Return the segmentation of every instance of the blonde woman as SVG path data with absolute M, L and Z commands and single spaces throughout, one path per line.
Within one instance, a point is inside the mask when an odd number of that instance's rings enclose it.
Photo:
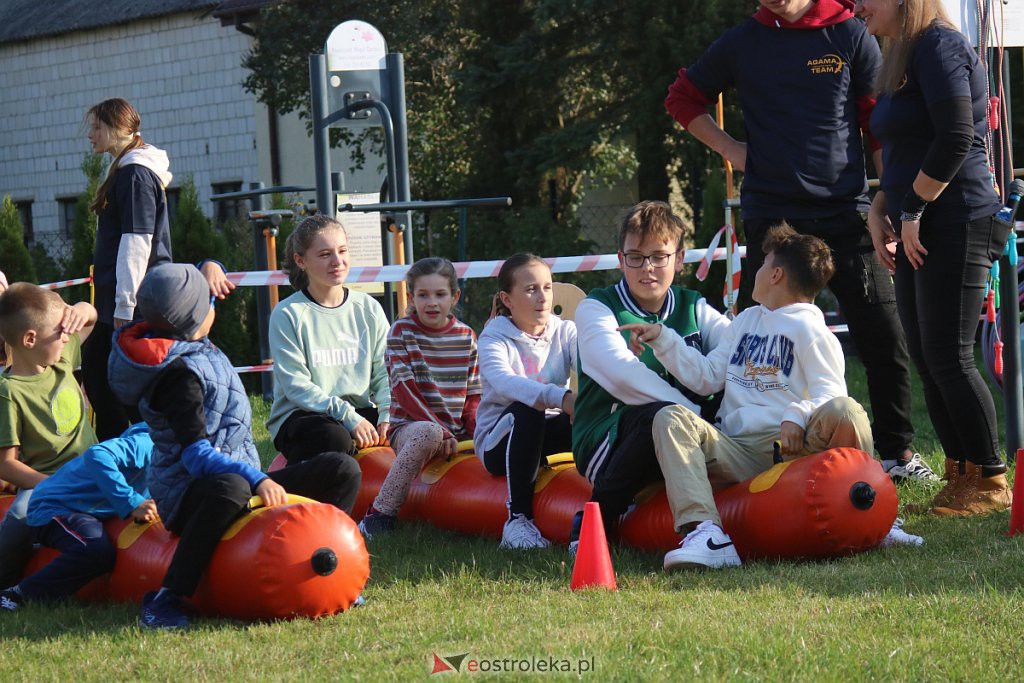
M 988 271 L 1006 243 L 1009 230 L 992 219 L 1000 205 L 987 164 L 985 141 L 988 130 L 985 69 L 966 37 L 953 27 L 938 0 L 861 0 L 858 7 L 870 33 L 883 39 L 883 61 L 878 80 L 879 97 L 871 118 L 871 130 L 883 145 L 883 175 L 868 218 L 877 257 L 895 273 L 897 304 L 912 358 L 922 379 L 928 412 L 946 455 L 945 486 L 932 502 L 932 513 L 944 516 L 968 516 L 1006 509 L 1012 502 L 1000 450 L 994 401 L 975 365 L 973 349 Z

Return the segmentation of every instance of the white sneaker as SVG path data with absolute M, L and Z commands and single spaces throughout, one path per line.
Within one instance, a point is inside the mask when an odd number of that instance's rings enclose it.
M 924 544 L 923 537 L 915 535 L 906 532 L 902 529 L 903 519 L 897 518 L 892 527 L 886 536 L 879 544 L 879 548 L 884 548 L 899 545 L 911 545 L 920 546 Z
M 684 568 L 719 568 L 729 566 L 740 566 L 742 563 L 730 537 L 716 523 L 706 520 L 701 523 L 682 540 L 680 547 L 665 554 L 663 567 L 667 571 Z
M 905 464 L 901 465 L 895 460 L 882 460 L 883 468 L 894 482 L 911 481 L 933 483 L 941 480 L 931 469 L 918 453 L 914 453 L 910 460 Z
M 546 548 L 550 546 L 550 541 L 544 538 L 532 521 L 521 514 L 515 514 L 504 524 L 502 539 L 499 548 L 504 549 L 535 549 Z

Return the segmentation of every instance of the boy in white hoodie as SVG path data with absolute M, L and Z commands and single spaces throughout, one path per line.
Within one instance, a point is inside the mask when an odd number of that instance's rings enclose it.
M 863 408 L 846 393 L 844 357 L 839 342 L 826 327 L 822 313 L 812 301 L 835 271 L 828 245 L 816 237 L 800 235 L 784 224 L 771 229 L 764 242 L 765 262 L 756 274 L 752 297 L 759 305 L 745 310 L 733 321 L 721 343 L 707 356 L 688 346 L 677 333 L 658 324 L 627 324 L 619 329 L 631 332 L 630 346 L 638 353 L 647 345 L 668 371 L 694 392 L 708 394 L 724 390 L 724 397 L 713 426 L 685 406 L 670 406 L 656 414 L 653 429 L 658 459 L 663 473 L 676 530 L 685 536 L 679 548 L 665 555 L 664 568 L 740 566 L 741 561 L 728 535 L 723 531 L 712 491 L 749 478 L 773 466 L 773 443 L 780 440 L 783 455 L 794 457 L 841 446 L 854 447 L 872 453 L 870 422 Z

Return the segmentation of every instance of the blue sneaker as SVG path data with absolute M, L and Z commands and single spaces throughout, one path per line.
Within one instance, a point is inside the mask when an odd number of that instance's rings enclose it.
M 190 624 L 182 599 L 178 596 L 168 591 L 163 591 L 162 596 L 157 592 L 149 592 L 144 595 L 139 622 L 142 627 L 147 629 L 176 630 L 187 628 Z
M 17 587 L 13 587 L 0 592 L 0 609 L 7 611 L 16 611 L 21 605 L 24 599 L 20 591 Z
M 370 511 L 365 515 L 363 519 L 358 525 L 359 530 L 367 541 L 370 540 L 376 536 L 386 534 L 394 531 L 396 524 L 396 517 L 375 511 Z

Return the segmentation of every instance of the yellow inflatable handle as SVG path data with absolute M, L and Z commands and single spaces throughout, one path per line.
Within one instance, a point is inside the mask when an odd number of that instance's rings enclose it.
M 287 500 L 285 504 L 316 503 L 315 500 L 301 496 L 292 494 L 286 494 Z M 249 506 L 251 510 L 254 510 L 265 507 L 262 498 L 258 495 L 253 495 L 249 501 Z
M 158 518 L 152 522 L 128 524 L 119 535 L 116 544 L 118 549 L 125 550 L 129 548 L 154 525 L 161 524 L 161 520 Z M 225 533 L 221 540 L 230 539 L 238 533 L 253 516 L 267 510 L 260 496 L 252 496 L 249 501 L 250 514 L 244 515 L 234 522 Z M 317 501 L 302 496 L 287 494 L 287 504 L 314 503 Z

